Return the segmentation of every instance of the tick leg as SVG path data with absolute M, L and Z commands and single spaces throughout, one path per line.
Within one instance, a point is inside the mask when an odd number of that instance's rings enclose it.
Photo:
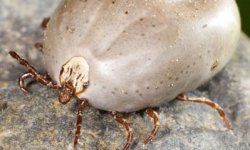
M 227 128 L 230 129 L 231 127 L 231 126 L 223 110 L 218 104 L 214 102 L 209 99 L 205 98 L 190 98 L 184 95 L 178 95 L 176 99 L 180 101 L 190 102 L 201 103 L 206 104 L 213 108 L 213 109 L 217 110 L 217 111 L 222 118 Z
M 158 119 L 158 114 L 151 108 L 147 108 L 149 109 L 145 109 L 147 110 L 145 111 L 150 118 L 152 118 L 154 125 L 153 131 L 152 129 L 150 136 L 149 134 L 148 138 L 144 141 L 144 144 L 149 144 L 155 136 L 157 133 L 159 128 Z
M 38 42 L 36 43 L 35 43 L 34 47 L 38 50 L 42 52 L 43 52 L 43 42 Z
M 42 30 L 46 30 L 49 22 L 50 21 L 50 17 L 45 17 L 47 18 L 44 18 L 40 26 L 41 26 Z M 34 45 L 36 49 L 40 50 L 39 51 L 43 52 L 43 42 L 36 42 L 38 43 L 34 43 L 36 44 Z
M 74 148 L 75 150 L 78 143 L 78 140 L 80 135 L 81 129 L 82 120 L 83 112 L 84 107 L 87 105 L 87 100 L 85 99 L 80 99 L 79 102 L 77 115 L 77 119 L 75 132 L 74 137 Z
M 113 112 L 111 113 L 113 117 L 117 122 L 121 124 L 126 128 L 127 134 L 127 141 L 123 148 L 123 150 L 128 150 L 132 142 L 133 135 L 132 130 L 129 123 L 127 121 L 117 114 L 117 112 Z
M 32 77 L 34 76 L 30 73 L 26 73 L 24 74 L 20 77 L 19 78 L 19 86 L 21 90 L 25 93 L 28 93 L 28 91 L 26 87 L 25 86 L 25 81 L 24 83 L 25 79 L 26 79 L 30 77 Z
M 41 24 L 41 27 L 44 31 L 46 29 L 50 20 L 50 17 L 45 17 L 47 18 L 44 18 Z
M 24 66 L 29 74 L 25 74 L 23 78 L 21 76 L 20 78 L 24 80 L 21 81 L 21 85 L 23 83 L 25 78 L 30 77 L 31 77 L 38 82 L 48 87 L 53 89 L 57 89 L 61 87 L 52 81 L 47 78 L 46 74 L 45 76 L 38 73 L 38 71 L 25 60 L 19 56 L 16 52 L 12 51 L 11 51 L 8 53 L 22 65 Z

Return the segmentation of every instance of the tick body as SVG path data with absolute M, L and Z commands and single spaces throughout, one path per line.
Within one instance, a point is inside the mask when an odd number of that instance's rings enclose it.
M 69 60 L 75 57 L 82 57 L 83 65 L 88 64 L 89 68 L 88 76 L 90 83 L 86 90 L 76 95 L 81 98 L 87 98 L 90 104 L 99 109 L 110 111 L 128 112 L 135 111 L 145 108 L 157 106 L 160 104 L 174 99 L 177 95 L 194 89 L 209 79 L 221 69 L 231 57 L 239 38 L 240 29 L 239 16 L 234 0 L 206 1 L 201 0 L 192 2 L 185 0 L 181 2 L 165 1 L 125 0 L 127 1 L 118 0 L 114 1 L 108 0 L 76 1 L 64 0 L 52 16 L 45 34 L 44 57 L 45 67 L 52 78 L 59 84 L 61 83 L 59 76 L 62 66 L 66 64 Z M 75 78 L 73 74 L 70 78 Z
M 128 135 L 124 149 L 129 148 L 133 136 L 129 123 L 118 115 L 117 112 L 131 112 L 146 109 L 146 113 L 153 119 L 154 129 L 144 143 L 149 143 L 155 135 L 159 127 L 157 113 L 150 108 L 170 101 L 177 97 L 178 100 L 191 102 L 204 103 L 217 110 L 229 129 L 230 125 L 223 111 L 219 106 L 208 99 L 193 99 L 180 94 L 193 90 L 209 79 L 224 67 L 236 48 L 240 32 L 240 22 L 238 10 L 234 0 L 206 1 L 201 0 L 192 2 L 188 0 L 178 1 L 168 0 L 164 1 L 158 0 L 153 1 L 143 0 L 101 0 L 77 1 L 63 0 L 51 17 L 48 24 L 42 26 L 46 28 L 43 50 L 45 67 L 52 80 L 35 72 L 37 71 L 14 52 L 9 53 L 27 68 L 27 73 L 20 78 L 20 85 L 23 91 L 26 91 L 23 80 L 28 77 L 32 77 L 48 87 L 61 90 L 59 100 L 63 105 L 70 101 L 71 97 L 76 97 L 79 101 L 77 128 L 74 142 L 76 146 L 80 130 L 82 110 L 87 102 L 93 107 L 111 112 L 114 119 L 126 128 Z

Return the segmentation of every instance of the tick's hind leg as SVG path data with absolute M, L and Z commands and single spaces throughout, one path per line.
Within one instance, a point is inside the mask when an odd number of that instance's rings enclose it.
M 82 120 L 83 112 L 84 107 L 87 105 L 87 100 L 85 99 L 81 100 L 80 98 L 79 102 L 77 115 L 77 119 L 75 132 L 74 139 L 74 148 L 75 150 L 78 143 L 78 140 L 80 135 L 81 129 Z
M 50 88 L 56 89 L 60 88 L 60 86 L 50 80 L 47 75 L 42 75 L 38 73 L 38 71 L 25 60 L 18 55 L 18 54 L 13 51 L 11 51 L 8 53 L 22 65 L 26 68 L 27 72 L 28 73 L 26 73 L 19 78 L 19 85 L 22 91 L 27 92 L 27 90 L 24 85 L 24 80 L 28 78 L 29 77 L 31 77 L 38 82 Z
M 223 110 L 218 104 L 214 102 L 209 99 L 205 98 L 190 98 L 184 95 L 180 95 L 178 96 L 177 96 L 176 100 L 182 101 L 189 102 L 201 103 L 206 104 L 213 108 L 213 109 L 217 110 L 217 111 L 222 118 L 227 128 L 230 129 L 231 127 L 231 126 Z
M 45 17 L 47 18 L 44 18 L 40 26 L 41 26 L 42 30 L 46 30 L 48 26 L 49 20 L 50 22 L 50 17 Z M 43 46 L 44 48 L 43 44 L 45 43 L 41 42 L 36 42 L 38 43 L 34 43 L 36 44 L 34 45 L 36 49 L 37 49 L 42 52 L 43 52 Z
M 44 49 L 43 42 L 38 42 L 36 43 L 35 43 L 34 47 L 38 50 L 43 53 L 43 47 Z
M 50 17 L 45 17 L 47 18 L 44 18 L 41 24 L 41 27 L 44 31 L 46 29 L 50 20 Z
M 151 108 L 146 109 L 145 111 L 150 118 L 152 118 L 154 125 L 153 131 L 152 129 L 150 136 L 149 134 L 148 138 L 144 141 L 144 144 L 149 144 L 155 136 L 157 133 L 159 128 L 158 119 L 158 114 Z
M 127 141 L 123 148 L 123 150 L 125 150 L 129 149 L 130 146 L 132 142 L 133 135 L 132 130 L 129 123 L 127 121 L 117 114 L 117 112 L 112 112 L 112 115 L 115 120 L 119 123 L 123 125 L 126 129 L 127 133 Z

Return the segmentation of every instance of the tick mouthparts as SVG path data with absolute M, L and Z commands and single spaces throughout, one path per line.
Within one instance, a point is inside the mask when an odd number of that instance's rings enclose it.
M 59 76 L 60 84 L 63 85 L 68 82 L 71 82 L 73 87 L 75 88 L 75 95 L 82 93 L 85 90 L 89 83 L 89 66 L 86 60 L 82 57 L 73 57 L 67 62 L 63 65 Z

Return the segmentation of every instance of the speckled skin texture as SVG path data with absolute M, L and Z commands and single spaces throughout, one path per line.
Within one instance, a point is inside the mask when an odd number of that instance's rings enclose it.
M 7 50 L 11 49 L 15 50 L 37 68 L 41 73 L 46 72 L 42 65 L 42 54 L 33 47 L 35 42 L 42 40 L 42 31 L 39 26 L 43 18 L 50 15 L 59 1 L 55 0 L 25 0 L 25 2 L 20 0 L 0 0 L 0 96 L 0 150 L 46 150 L 50 149 L 57 150 L 65 150 L 70 149 L 72 143 L 76 118 L 76 110 L 75 101 L 73 100 L 67 105 L 61 105 L 58 101 L 58 92 L 47 88 L 38 84 L 29 84 L 28 89 L 33 93 L 27 94 L 23 94 L 18 87 L 17 80 L 19 76 L 25 72 L 24 68 L 8 55 Z M 203 96 L 211 99 L 223 107 L 233 126 L 233 131 L 226 130 L 216 111 L 205 105 L 173 101 L 156 109 L 159 115 L 159 119 L 161 127 L 156 137 L 152 143 L 144 147 L 141 144 L 152 128 L 151 120 L 143 113 L 133 113 L 124 116 L 131 123 L 134 133 L 134 139 L 131 150 L 149 150 L 153 149 L 162 150 L 229 150 L 248 150 L 250 146 L 250 55 L 250 39 L 243 34 L 236 52 L 226 67 L 210 81 L 206 84 L 188 94 L 190 97 L 199 97 Z M 92 107 L 87 107 L 84 111 L 82 127 L 83 127 L 79 142 L 79 149 L 90 150 L 114 150 L 121 149 L 126 139 L 124 128 L 116 123 L 108 113 L 104 113 Z
M 193 1 L 186 0 L 182 1 L 165 0 L 167 1 L 155 0 L 156 1 L 137 0 L 104 0 L 78 1 L 64 0 L 57 9 L 53 15 L 45 35 L 45 42 L 44 59 L 46 69 L 54 80 L 59 82 L 59 75 L 61 68 L 71 57 L 82 56 L 90 66 L 89 79 L 90 84 L 86 91 L 76 96 L 80 98 L 87 98 L 90 104 L 96 108 L 109 111 L 129 112 L 139 110 L 147 107 L 156 106 L 174 99 L 177 95 L 194 89 L 206 81 L 219 71 L 230 59 L 238 41 L 240 33 L 240 21 L 237 7 L 234 0 L 204 1 L 205 0 Z

